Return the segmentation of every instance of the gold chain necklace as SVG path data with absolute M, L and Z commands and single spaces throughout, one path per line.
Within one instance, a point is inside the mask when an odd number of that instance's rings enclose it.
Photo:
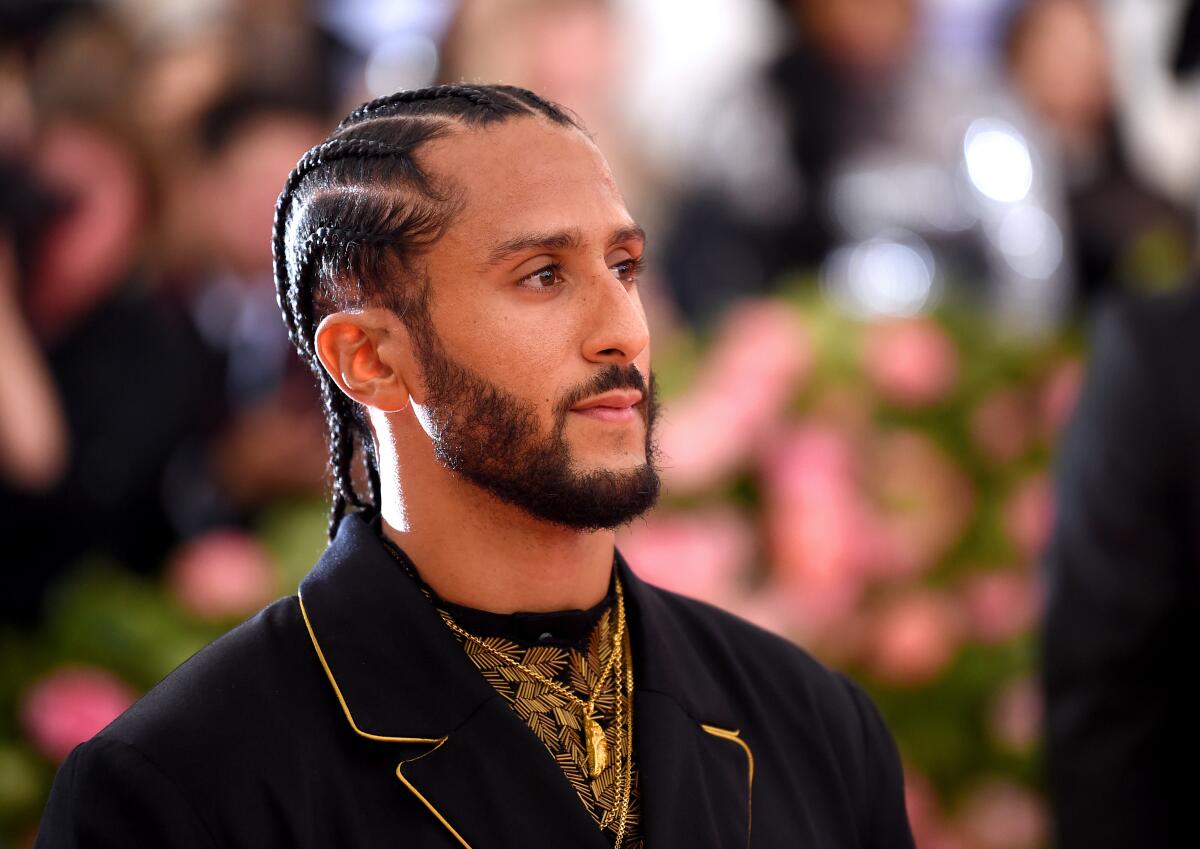
M 632 791 L 633 738 L 633 676 L 631 655 L 628 638 L 622 641 L 621 651 L 622 659 L 616 674 L 617 683 L 616 734 L 618 745 L 618 759 L 624 762 L 617 767 L 617 796 L 618 800 L 617 827 L 613 849 L 620 849 L 626 831 Z M 601 823 L 603 829 L 613 820 L 611 810 Z
M 609 753 L 604 731 L 594 717 L 595 703 L 617 659 L 622 653 L 625 640 L 625 616 L 622 587 L 618 578 L 614 577 L 616 593 L 616 624 L 608 659 L 587 701 L 580 698 L 568 688 L 513 658 L 506 652 L 489 644 L 459 626 L 447 612 L 438 610 L 447 626 L 455 633 L 473 644 L 512 666 L 520 669 L 533 679 L 550 688 L 567 699 L 579 709 L 583 718 L 584 740 L 590 777 L 597 778 L 609 763 Z M 621 689 L 618 675 L 618 692 Z M 618 708 L 614 713 L 621 714 Z

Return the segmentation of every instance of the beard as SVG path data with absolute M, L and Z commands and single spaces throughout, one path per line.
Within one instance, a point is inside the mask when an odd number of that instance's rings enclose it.
M 647 512 L 656 502 L 661 489 L 652 434 L 657 411 L 653 372 L 647 382 L 635 366 L 607 365 L 585 383 L 565 393 L 554 406 L 554 423 L 549 435 L 541 431 L 536 408 L 449 358 L 432 330 L 417 335 L 417 353 L 423 371 L 426 394 L 423 424 L 433 440 L 436 459 L 446 468 L 503 501 L 539 519 L 582 531 L 616 528 Z M 618 389 L 641 390 L 644 400 L 635 407 L 642 415 L 645 431 L 645 462 L 631 469 L 576 471 L 564 433 L 571 407 L 587 397 Z

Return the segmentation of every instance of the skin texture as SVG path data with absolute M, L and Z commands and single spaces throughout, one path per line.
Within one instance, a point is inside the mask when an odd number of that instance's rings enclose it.
M 424 271 L 430 282 L 429 320 L 447 355 L 534 410 L 543 435 L 553 432 L 555 403 L 607 367 L 635 365 L 643 375 L 650 375 L 649 334 L 631 261 L 640 257 L 645 247 L 599 150 L 584 134 L 532 117 L 512 120 L 484 130 L 458 130 L 422 149 L 421 160 L 434 175 L 451 180 L 463 193 L 465 204 L 442 238 L 424 255 Z M 416 561 L 426 582 L 449 601 L 496 612 L 541 611 L 591 607 L 606 594 L 612 564 L 614 531 L 580 531 L 542 520 L 503 502 L 438 463 L 426 427 L 425 390 L 415 344 L 403 323 L 385 308 L 327 315 L 316 332 L 316 348 L 322 363 L 344 392 L 366 407 L 379 452 L 385 531 Z M 628 472 L 647 463 L 645 415 L 611 421 L 571 412 L 563 431 L 575 471 Z M 570 235 L 555 245 L 530 245 L 498 258 L 498 247 L 538 233 Z

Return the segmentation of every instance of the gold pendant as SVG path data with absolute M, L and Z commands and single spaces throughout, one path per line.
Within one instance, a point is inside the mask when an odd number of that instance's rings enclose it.
M 608 764 L 608 748 L 604 731 L 588 712 L 584 718 L 584 729 L 589 773 L 591 778 L 595 778 L 599 776 Z

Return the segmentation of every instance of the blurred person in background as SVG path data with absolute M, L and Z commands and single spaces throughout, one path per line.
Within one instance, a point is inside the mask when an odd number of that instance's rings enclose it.
M 351 59 L 342 43 L 315 23 L 304 0 L 274 0 L 268 3 L 237 3 L 214 14 L 171 16 L 158 10 L 84 2 L 0 6 L 0 137 L 6 172 L 0 277 L 3 281 L 6 363 L 0 431 L 0 501 L 8 520 L 27 531 L 11 562 L 39 564 L 19 571 L 17 588 L 0 603 L 0 618 L 36 623 L 45 593 L 76 562 L 97 555 L 138 571 L 156 571 L 176 542 L 219 524 L 248 521 L 275 496 L 317 492 L 322 484 L 322 420 L 312 395 L 311 378 L 301 374 L 275 318 L 269 248 L 246 237 L 269 226 L 278 185 L 298 155 L 318 138 L 330 105 L 344 89 Z
M 199 446 L 189 504 L 177 508 L 191 514 L 190 525 L 201 526 L 217 521 L 242 521 L 275 497 L 319 492 L 323 479 L 324 424 L 310 376 L 294 355 L 279 321 L 273 283 L 271 245 L 260 237 L 270 229 L 278 187 L 299 156 L 323 136 L 325 103 L 306 92 L 238 86 L 220 95 L 201 116 L 197 128 L 200 155 L 183 185 L 189 204 L 178 209 L 195 244 L 195 265 L 173 284 L 185 299 L 192 319 L 223 371 L 221 427 L 210 440 Z
M 502 80 L 538 91 L 579 115 L 604 149 L 617 179 L 635 190 L 627 200 L 643 222 L 656 201 L 646 164 L 629 138 L 631 129 L 622 108 L 623 65 L 630 60 L 625 43 L 622 15 L 615 0 L 463 0 L 459 5 L 444 42 L 440 76 L 445 81 Z M 540 49 L 529 50 L 530 42 L 538 44 Z
M 465 0 L 459 3 L 443 43 L 439 76 L 442 81 L 500 80 L 539 92 L 577 114 L 603 149 L 617 182 L 627 188 L 624 200 L 652 238 L 664 225 L 665 208 L 662 180 L 635 140 L 636 128 L 631 126 L 624 92 L 633 78 L 625 70 L 631 59 L 627 29 L 632 24 L 616 0 Z M 654 334 L 664 339 L 673 325 L 673 303 L 663 286 L 649 285 L 643 292 Z M 653 261 L 647 276 L 658 276 Z M 540 46 L 531 51 L 531 42 Z
M 771 293 L 799 273 L 825 284 L 857 312 L 906 314 L 935 305 L 948 283 L 981 304 L 997 321 L 1021 333 L 1047 332 L 1106 287 L 1165 288 L 1180 277 L 1191 249 L 1191 213 L 1158 192 L 1132 168 L 1117 132 L 1108 49 L 1097 7 L 1087 0 L 1030 0 L 1015 5 L 992 26 L 999 74 L 953 74 L 923 42 L 926 4 L 907 0 L 873 3 L 797 0 L 784 4 L 785 48 L 776 60 L 714 108 L 707 138 L 692 152 L 697 176 L 682 190 L 664 268 L 681 312 L 694 323 L 708 324 L 736 299 Z M 897 306 L 896 297 L 915 283 L 895 256 L 923 257 L 921 296 Z M 868 265 L 875 271 L 871 280 L 854 270 Z
M 1007 75 L 1019 99 L 1042 132 L 1044 156 L 1052 158 L 1061 174 L 1066 203 L 1065 230 L 1076 281 L 1076 299 L 1089 303 L 1098 293 L 1115 288 L 1163 289 L 1181 278 L 1192 250 L 1193 215 L 1153 189 L 1132 167 L 1116 124 L 1111 61 L 1099 6 L 1092 0 L 1030 0 L 1016 7 L 1004 32 L 1003 55 Z
M 1047 559 L 1048 599 L 1041 637 L 1048 788 L 1058 847 L 1064 849 L 1120 849 L 1191 844 L 1196 831 L 1192 806 L 1200 788 L 1196 766 L 1200 761 L 1200 697 L 1192 673 L 1200 644 L 1200 390 L 1193 369 L 1200 356 L 1200 291 L 1193 271 L 1186 288 L 1170 295 L 1111 298 L 1100 311 L 1091 334 L 1091 363 L 1084 393 L 1057 460 L 1058 517 Z M 1191 2 L 1174 64 L 1177 72 L 1194 74 L 1200 59 L 1200 3 Z
M 3 300 L 4 396 L 0 408 L 0 455 L 3 459 L 0 500 L 9 534 L 8 589 L 0 603 L 0 620 L 36 623 L 47 591 L 77 560 L 102 555 L 136 571 L 154 571 L 181 534 L 169 510 L 171 470 L 180 448 L 212 420 L 211 390 L 217 378 L 185 313 L 160 288 L 150 260 L 159 195 L 150 159 L 130 115 L 129 91 L 136 74 L 136 50 L 119 22 L 96 7 L 47 4 L 39 15 L 5 8 L 5 90 L 4 137 L 8 175 L 0 184 Z M 12 103 L 24 103 L 23 117 L 14 122 Z
M 783 273 L 818 266 L 839 237 L 828 201 L 831 181 L 843 162 L 873 149 L 901 144 L 913 81 L 913 50 L 918 32 L 920 5 L 916 0 L 786 0 L 782 16 L 788 29 L 782 52 L 756 83 L 741 90 L 721 110 L 726 118 L 714 117 L 713 136 L 731 142 L 722 148 L 713 147 L 708 178 L 686 191 L 680 201 L 665 258 L 668 281 L 681 312 L 693 322 L 706 323 L 740 297 L 767 294 Z
M 1049 792 L 1061 849 L 1107 849 L 1183 845 L 1195 831 L 1192 803 L 1200 789 L 1200 732 L 1196 720 L 1200 704 L 1192 671 L 1200 642 L 1200 394 L 1193 367 L 1200 356 L 1200 288 L 1174 294 L 1110 305 L 1101 312 L 1092 334 L 1092 364 L 1081 403 L 1058 459 L 1058 518 L 1048 558 L 1048 601 L 1043 634 L 1046 754 Z
M 32 427 L 41 419 L 45 444 L 35 473 L 12 466 L 0 490 L 0 505 L 9 531 L 9 587 L 2 604 L 5 619 L 36 620 L 44 588 L 65 569 L 85 554 L 103 553 L 136 570 L 153 570 L 178 536 L 164 505 L 167 468 L 176 448 L 207 418 L 211 374 L 186 317 L 156 294 L 141 261 L 152 200 L 146 173 L 127 135 L 76 108 L 47 118 L 36 138 L 28 165 L 37 182 L 62 202 L 32 242 L 17 247 L 30 258 L 22 271 L 10 261 L 6 270 L 5 321 L 15 326 L 4 344 L 24 347 L 23 355 L 5 359 L 10 381 L 24 383 L 34 404 L 5 403 L 0 415 Z

